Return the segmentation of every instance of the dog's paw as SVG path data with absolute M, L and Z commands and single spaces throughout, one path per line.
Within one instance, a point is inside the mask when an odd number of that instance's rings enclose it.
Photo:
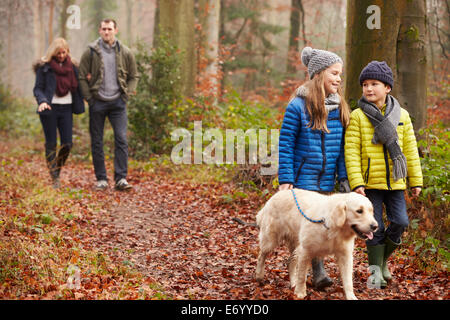
M 265 281 L 264 282 L 264 277 L 262 277 L 256 276 L 255 279 L 259 286 L 260 284 L 260 286 L 264 285 Z
M 297 288 L 294 292 L 297 297 L 297 298 L 302 299 L 304 299 L 306 296 L 306 289 L 304 290 L 297 290 Z
M 358 298 L 352 293 L 348 294 L 346 294 L 346 299 L 349 300 L 358 300 Z

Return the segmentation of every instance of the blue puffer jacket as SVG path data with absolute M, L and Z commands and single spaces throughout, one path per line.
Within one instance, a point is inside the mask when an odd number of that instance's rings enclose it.
M 296 97 L 289 104 L 286 110 L 280 134 L 279 143 L 279 164 L 278 175 L 280 184 L 291 184 L 298 188 L 315 191 L 322 191 L 329 192 L 333 191 L 336 181 L 336 173 L 339 180 L 347 177 L 344 154 L 344 129 L 341 123 L 339 109 L 335 109 L 329 112 L 327 123 L 329 133 L 318 130 L 312 130 L 308 125 L 310 118 L 306 110 L 304 98 Z

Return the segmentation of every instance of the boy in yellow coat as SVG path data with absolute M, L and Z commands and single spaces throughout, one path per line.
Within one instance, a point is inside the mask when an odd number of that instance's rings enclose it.
M 345 135 L 345 160 L 349 183 L 352 190 L 368 197 L 374 206 L 374 214 L 379 226 L 372 239 L 366 241 L 370 268 L 372 272 L 370 280 L 374 286 L 385 287 L 392 277 L 387 266 L 387 260 L 392 253 L 401 243 L 401 236 L 409 223 L 404 195 L 408 179 L 413 196 L 417 197 L 421 191 L 423 181 L 416 140 L 411 120 L 407 111 L 401 107 L 396 99 L 390 95 L 394 83 L 392 71 L 386 62 L 372 61 L 362 70 L 359 80 L 364 94 L 358 103 L 358 108 L 351 113 L 350 122 Z M 386 209 L 386 214 L 389 224 L 386 229 L 382 218 L 383 210 L 383 203 Z

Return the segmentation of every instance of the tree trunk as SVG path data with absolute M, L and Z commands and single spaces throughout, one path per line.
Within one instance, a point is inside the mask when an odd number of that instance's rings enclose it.
M 409 111 L 413 122 L 416 129 L 424 127 L 426 123 L 426 100 L 427 92 L 426 88 L 427 70 L 427 61 L 425 45 L 426 29 L 426 5 L 425 0 L 410 0 L 405 2 L 402 8 L 401 25 L 397 45 L 398 86 L 397 90 L 398 94 L 397 98 L 402 106 Z
M 48 42 L 49 44 L 52 43 L 53 39 L 53 26 L 54 10 L 55 4 L 54 0 L 50 0 L 49 5 L 49 11 L 48 30 L 48 36 L 49 34 Z
M 195 47 L 195 31 L 194 26 L 195 22 L 194 9 L 194 0 L 165 0 L 163 1 L 159 1 L 159 15 L 161 31 L 164 32 L 168 32 L 169 35 L 183 53 L 183 57 L 181 67 L 181 91 L 184 96 L 193 96 L 195 88 L 196 70 Z
M 134 0 L 126 0 L 126 16 L 127 40 L 127 45 L 130 46 L 132 45 L 133 41 L 132 23 L 133 19 L 133 12 Z
M 41 17 L 40 12 L 41 0 L 33 0 L 33 46 L 35 59 L 41 58 L 43 54 L 43 50 L 42 31 L 40 28 L 41 24 Z
M 299 59 L 299 51 L 300 29 L 302 30 L 302 37 L 303 45 L 306 46 L 307 44 L 305 26 L 304 8 L 303 7 L 302 0 L 292 0 L 291 6 L 290 25 L 289 45 L 287 65 L 287 72 L 290 74 L 295 75 L 297 71 L 297 66 Z
M 394 2 L 389 0 L 348 0 L 347 5 L 346 58 L 346 98 L 352 108 L 356 107 L 358 101 L 362 94 L 362 90 L 359 81 L 359 76 L 362 69 L 372 60 L 386 61 L 393 71 L 394 75 L 394 87 L 392 93 L 404 108 L 408 110 L 414 122 L 416 131 L 425 124 L 426 92 L 426 54 L 424 44 L 426 14 L 424 0 L 403 0 Z M 380 10 L 379 25 L 376 24 L 376 13 L 367 11 L 370 5 L 376 5 Z
M 74 4 L 74 0 L 63 0 L 62 5 L 61 14 L 60 12 L 59 31 L 59 36 L 67 40 L 68 38 L 67 29 L 68 31 L 67 25 L 67 21 L 69 17 L 69 15 L 67 12 L 68 7 Z
M 158 40 L 160 32 L 160 0 L 156 0 L 155 19 L 154 17 L 155 21 L 153 31 L 153 40 L 152 47 L 157 47 L 158 45 Z
M 219 39 L 220 17 L 220 0 L 200 0 L 199 5 L 200 8 L 199 19 L 202 26 L 203 34 L 201 47 L 203 45 L 206 62 L 206 67 L 204 71 L 204 77 L 207 82 L 210 89 L 210 94 L 215 97 L 219 96 L 220 75 L 219 60 Z
M 34 53 L 35 59 L 41 58 L 44 54 L 45 49 L 46 51 L 45 35 L 43 9 L 43 0 L 33 0 L 33 5 L 32 9 L 33 15 L 33 38 Z
M 10 8 L 7 12 L 7 21 L 8 25 L 7 30 L 7 55 L 6 59 L 7 71 L 6 69 L 7 74 L 7 78 L 6 83 L 8 88 L 12 88 L 13 79 L 12 76 L 13 76 L 12 67 L 13 63 L 12 62 L 12 51 L 13 40 L 12 42 L 13 29 L 14 25 L 13 24 L 13 17 L 16 11 L 12 9 L 13 7 L 12 1 L 10 0 L 9 3 L 9 8 Z

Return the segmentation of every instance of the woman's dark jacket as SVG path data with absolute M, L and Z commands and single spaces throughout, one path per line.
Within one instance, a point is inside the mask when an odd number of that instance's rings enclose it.
M 33 65 L 33 68 L 36 74 L 36 79 L 34 88 L 33 93 L 36 99 L 38 105 L 44 102 L 48 103 L 50 105 L 56 90 L 56 77 L 52 69 L 48 63 L 38 62 Z M 79 86 L 78 86 L 76 91 L 72 93 L 72 112 L 78 114 L 84 112 L 84 103 Z M 75 75 L 78 81 L 78 68 L 73 64 Z

